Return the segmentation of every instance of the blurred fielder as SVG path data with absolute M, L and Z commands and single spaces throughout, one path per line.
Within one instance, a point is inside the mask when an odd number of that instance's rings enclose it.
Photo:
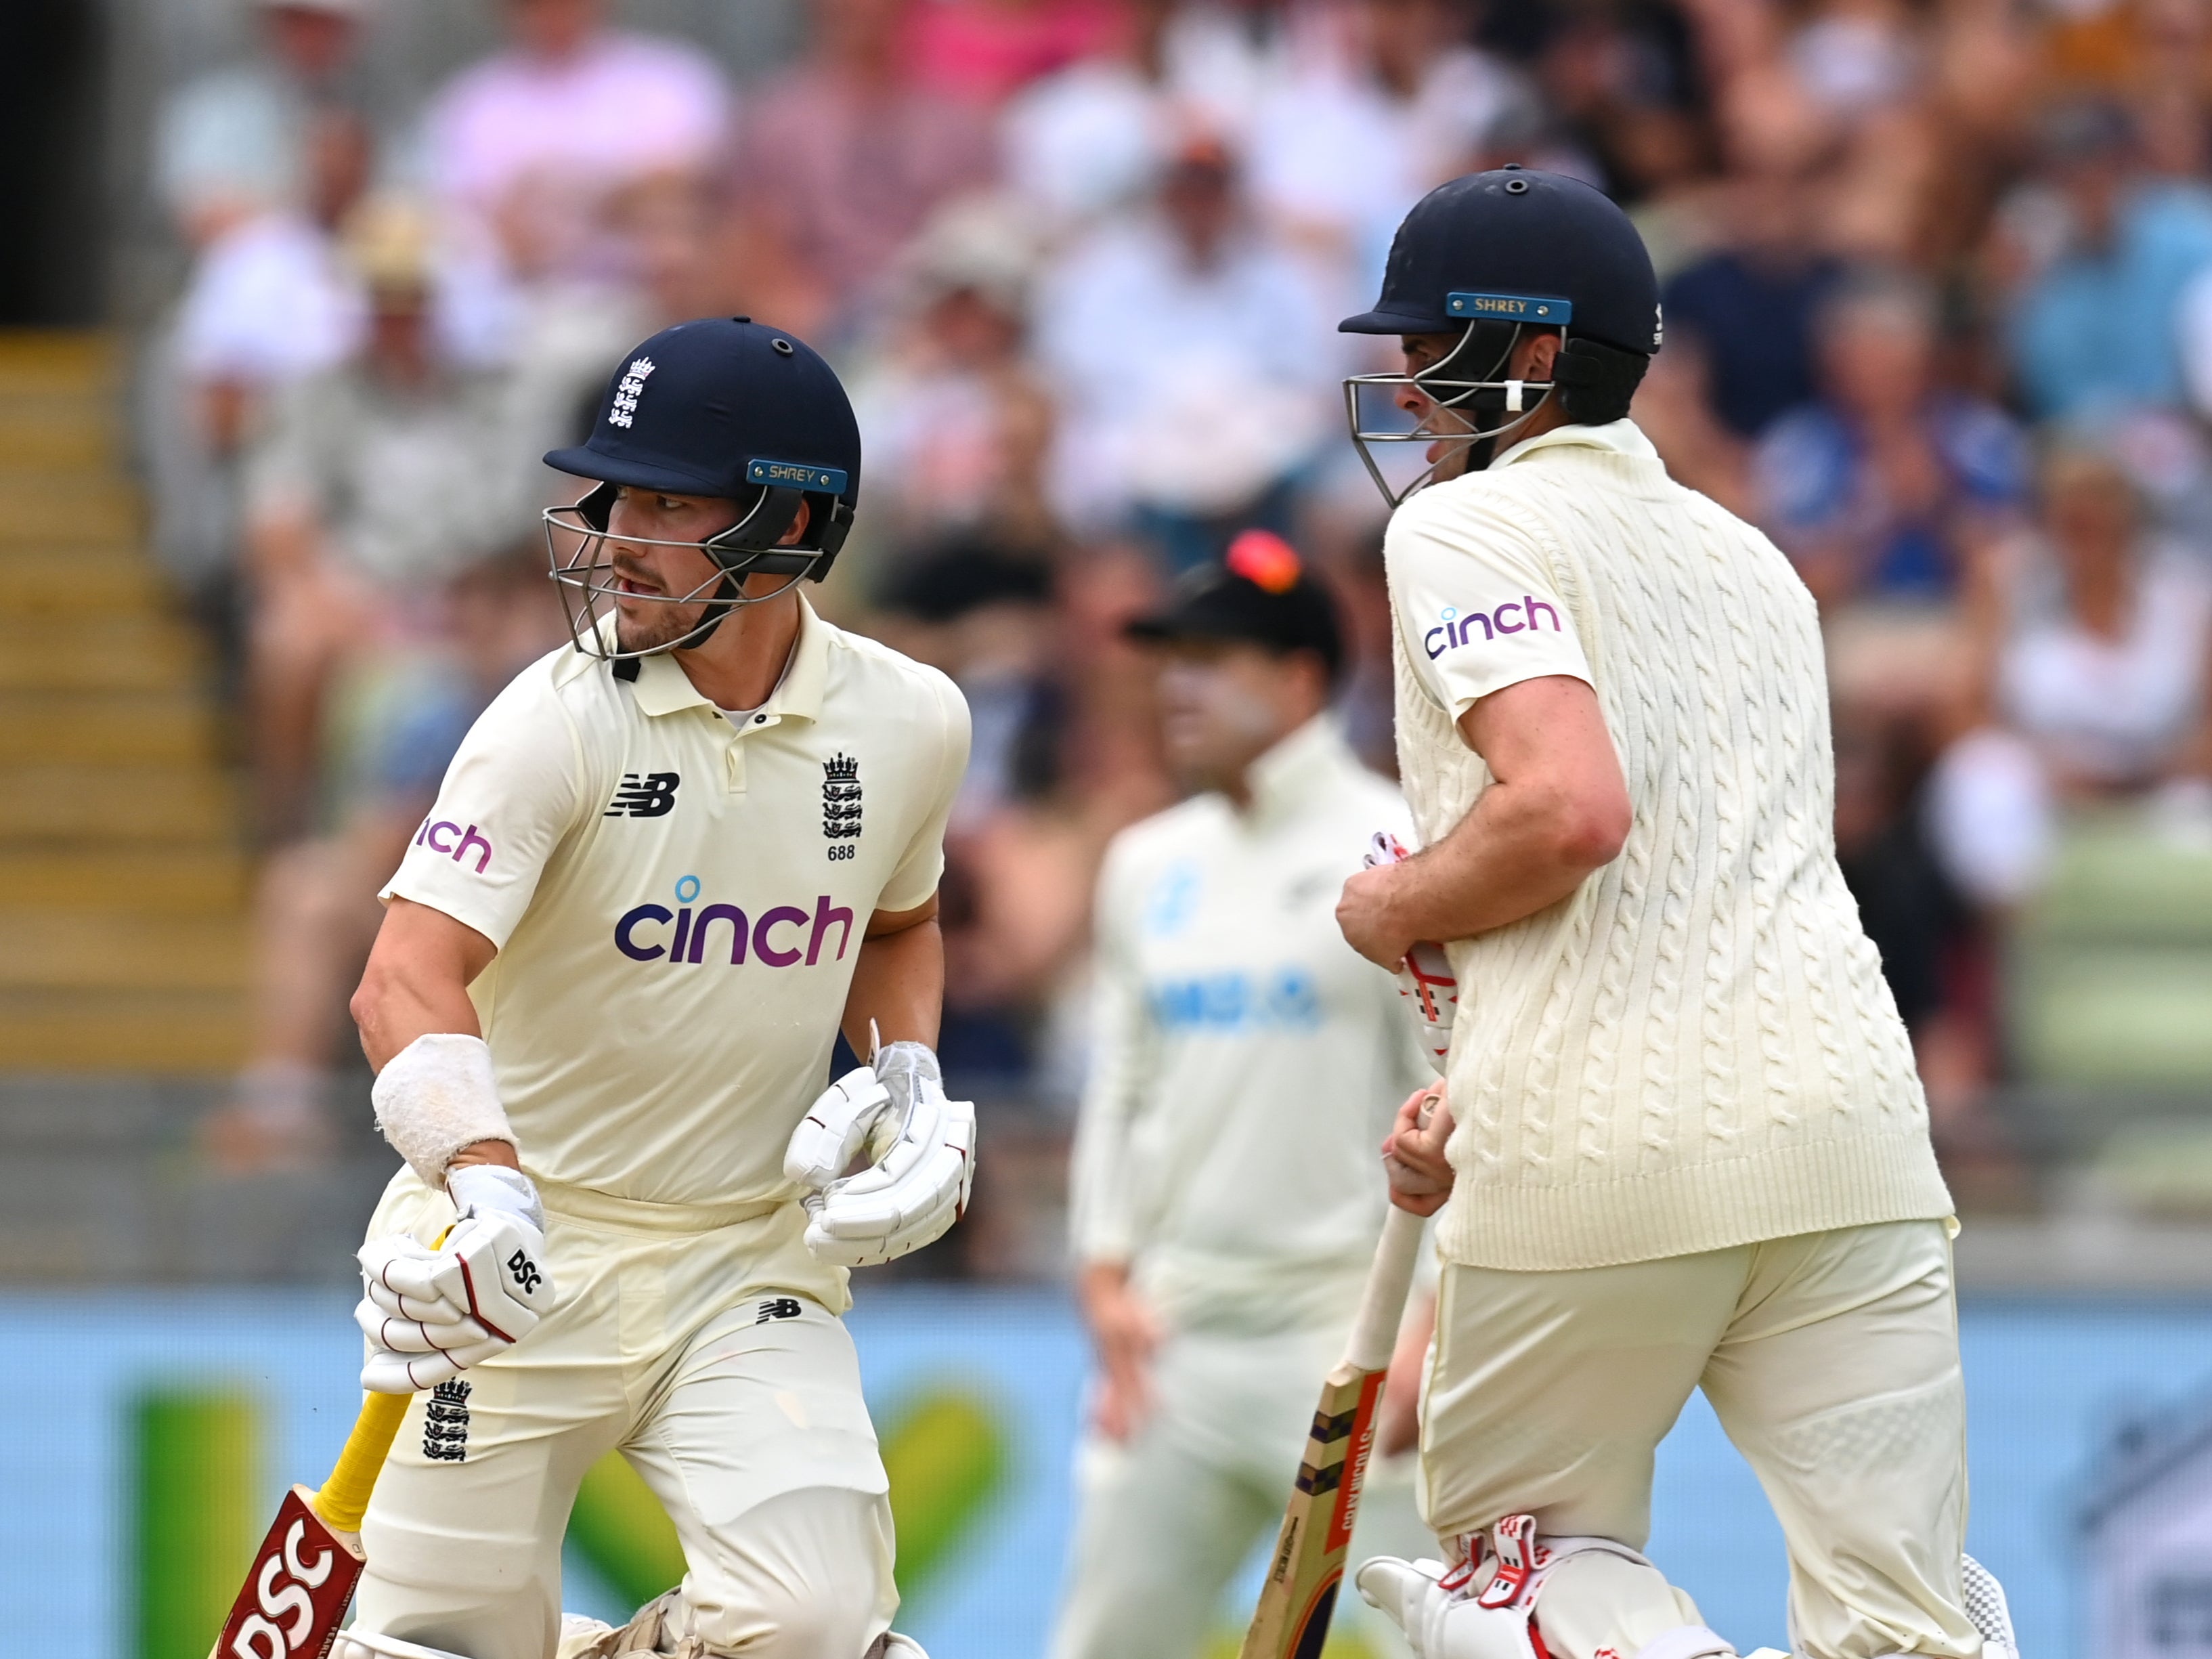
M 1078 1454 L 1079 1517 L 1054 1659 L 1193 1659 L 1212 1634 L 1225 1587 L 1259 1539 L 1272 1535 L 1304 1446 L 1320 1381 L 1339 1360 L 1380 1231 L 1388 1188 L 1374 1153 L 1398 1101 L 1432 1079 L 1393 981 L 1346 948 L 1330 915 L 1334 896 L 1378 829 L 1403 832 L 1405 807 L 1395 789 L 1358 763 L 1326 711 L 1342 651 L 1331 599 L 1280 539 L 1248 532 L 1221 565 L 1192 573 L 1167 611 L 1132 629 L 1165 646 L 1161 687 L 1169 759 L 1195 797 L 1122 833 L 1109 849 L 1097 904 L 1097 1051 L 1073 1155 L 1074 1231 L 1083 1305 L 1102 1362 L 1091 1422 Z M 1420 1547 L 1408 1474 L 1377 1470 L 1358 1516 L 1358 1548 Z
M 1907 1038 L 1832 855 L 1832 766 L 1820 635 L 1812 600 L 1782 555 L 1759 533 L 1672 480 L 1626 412 L 1661 329 L 1653 269 L 1629 220 L 1601 194 L 1571 179 L 1511 168 L 1457 179 L 1428 195 L 1398 230 L 1377 307 L 1342 327 L 1401 337 L 1406 371 L 1350 382 L 1355 440 L 1395 509 L 1388 536 L 1402 781 L 1425 852 L 1351 878 L 1338 909 L 1346 939 L 1371 961 L 1395 965 L 1419 938 L 1445 939 L 1461 991 L 1445 1111 L 1422 1133 L 1402 1115 L 1390 1149 L 1407 1207 L 1441 1209 L 1439 1307 L 1423 1404 L 1421 1498 L 1448 1562 L 1376 1559 L 1358 1571 L 1361 1593 L 1400 1620 L 1425 1659 L 1689 1659 L 1734 1651 L 1638 1551 L 1647 1537 L 1654 1449 L 1698 1386 L 1762 1481 L 1789 1545 L 1792 1644 L 1814 1659 L 1917 1653 L 1962 1659 L 2011 1647 L 1995 1582 L 1962 1557 L 1966 1493 L 1962 1392 L 1943 1185 Z M 1389 441 L 1426 446 L 1419 468 L 1392 471 Z
M 935 912 L 944 824 L 968 751 L 966 707 L 942 675 L 820 621 L 797 589 L 828 569 L 849 526 L 860 463 L 854 418 L 833 373 L 802 343 L 739 318 L 673 326 L 641 345 L 611 384 L 589 441 L 546 459 L 599 487 L 546 519 L 575 643 L 526 669 L 477 721 L 386 895 L 390 906 L 354 1008 L 373 1065 L 379 1121 L 409 1164 L 390 1183 L 363 1249 L 368 1389 L 422 1391 L 362 1528 L 369 1564 L 342 1653 L 534 1659 L 622 1651 L 839 1659 L 919 1650 L 886 1632 L 896 1603 L 887 1485 L 842 1314 L 849 1267 L 894 1258 L 942 1234 L 966 1199 L 972 1167 L 973 1109 L 945 1098 L 934 1055 L 944 973 Z M 672 1516 L 690 1571 L 622 1632 L 560 1614 L 560 1546 L 581 1476 L 610 1449 L 620 1449 Z M 838 1025 L 873 1062 L 821 1092 Z

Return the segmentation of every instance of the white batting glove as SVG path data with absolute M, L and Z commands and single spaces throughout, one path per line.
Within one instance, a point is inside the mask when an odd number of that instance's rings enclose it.
M 533 1185 L 520 1172 L 493 1165 L 470 1165 L 449 1172 L 447 1188 L 461 1217 L 439 1249 L 430 1250 L 403 1235 L 372 1240 L 359 1252 L 367 1295 L 356 1310 L 356 1322 L 371 1344 L 362 1385 L 372 1392 L 405 1393 L 430 1389 L 521 1340 L 555 1307 L 557 1297 L 548 1266 L 543 1212 Z
M 1395 976 L 1419 1035 L 1423 1052 L 1439 1077 L 1444 1076 L 1459 999 L 1458 982 L 1442 945 L 1424 939 L 1414 943 Z M 1377 831 L 1372 837 L 1362 866 L 1370 868 L 1401 862 L 1412 854 L 1389 831 Z
M 805 1242 L 818 1258 L 850 1267 L 882 1263 L 908 1254 L 943 1235 L 963 1212 L 971 1194 L 976 1139 L 974 1104 L 946 1097 L 935 1055 L 923 1044 L 902 1041 L 877 1050 L 874 1064 L 846 1073 L 819 1097 L 787 1146 L 787 1176 L 811 1189 L 804 1200 L 811 1218 Z M 847 1175 L 865 1155 L 866 1166 Z

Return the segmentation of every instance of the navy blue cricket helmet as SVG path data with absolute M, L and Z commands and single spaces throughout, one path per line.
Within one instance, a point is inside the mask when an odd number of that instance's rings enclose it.
M 702 319 L 666 327 L 628 354 L 611 377 L 586 441 L 547 453 L 546 465 L 599 484 L 572 506 L 549 509 L 544 515 L 555 580 L 580 597 L 566 606 L 578 648 L 617 660 L 702 644 L 731 608 L 776 596 L 745 594 L 742 579 L 756 574 L 821 580 L 849 533 L 861 471 L 860 434 L 850 401 L 830 365 L 790 332 L 736 317 Z M 692 593 L 663 596 L 668 603 L 708 605 L 699 624 L 680 638 L 647 651 L 622 651 L 599 624 L 615 589 L 604 535 L 617 491 L 621 487 L 732 500 L 744 507 L 737 524 L 700 544 L 720 571 Z M 781 545 L 805 505 L 807 527 L 794 543 Z
M 1352 436 L 1376 482 L 1393 506 L 1450 466 L 1480 462 L 1555 392 L 1573 421 L 1596 425 L 1620 418 L 1662 338 L 1657 278 L 1640 235 L 1622 210 L 1596 188 L 1565 175 L 1509 167 L 1455 179 L 1432 191 L 1411 210 L 1395 233 L 1376 307 L 1342 321 L 1340 331 L 1392 335 L 1457 335 L 1456 345 L 1417 374 L 1356 375 L 1345 383 Z M 1523 330 L 1559 329 L 1564 343 L 1549 382 L 1500 379 Z M 1400 490 L 1385 480 L 1370 444 L 1442 440 L 1448 453 Z M 1436 410 L 1413 432 L 1393 413 L 1376 421 L 1363 414 L 1363 388 L 1381 402 L 1410 384 L 1422 392 Z

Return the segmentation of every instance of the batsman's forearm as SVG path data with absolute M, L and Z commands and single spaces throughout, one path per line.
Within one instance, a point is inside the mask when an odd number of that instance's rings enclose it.
M 934 1049 L 939 1035 L 945 986 L 944 939 L 934 916 L 896 932 L 872 936 L 862 941 L 840 1026 L 856 1054 L 865 1058 L 870 1052 L 872 1020 L 884 1043 L 913 1040 Z
M 380 1072 L 391 1059 L 422 1036 L 439 1032 L 481 1036 L 476 1008 L 464 987 L 434 978 L 380 971 L 374 959 L 350 1005 L 364 1053 L 374 1069 Z
M 1445 941 L 1472 937 L 1518 921 L 1570 896 L 1590 873 L 1617 856 L 1620 843 L 1603 827 L 1586 823 L 1575 802 L 1534 784 L 1492 783 L 1471 812 L 1442 840 L 1400 866 L 1393 910 L 1413 937 Z

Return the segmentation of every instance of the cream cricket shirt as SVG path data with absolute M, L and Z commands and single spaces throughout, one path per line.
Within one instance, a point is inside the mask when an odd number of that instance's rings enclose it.
M 1909 1040 L 1833 854 L 1832 756 L 1820 636 L 1813 600 L 1778 550 L 1754 529 L 1669 478 L 1648 440 L 1626 420 L 1600 428 L 1566 426 L 1512 447 L 1486 471 L 1429 487 L 1393 516 L 1384 550 L 1394 609 L 1401 777 L 1423 841 L 1437 842 L 1473 810 L 1491 775 L 1454 725 L 1474 702 L 1527 678 L 1564 674 L 1594 686 L 1621 763 L 1634 813 L 1623 853 L 1566 899 L 1516 924 L 1449 945 L 1462 988 L 1449 1069 L 1457 1182 L 1437 1233 L 1447 1260 L 1508 1269 L 1571 1269 L 1698 1252 L 1807 1232 L 1948 1214 Z
M 526 669 L 479 718 L 453 762 L 433 810 L 386 891 L 443 910 L 492 940 L 500 954 L 471 988 L 526 1166 L 535 1177 L 656 1204 L 727 1205 L 789 1195 L 781 1164 L 787 1137 L 823 1086 L 865 928 L 873 911 L 920 906 L 937 890 L 945 818 L 965 765 L 969 730 L 964 700 L 944 675 L 821 621 L 802 600 L 800 632 L 781 683 L 740 735 L 667 655 L 642 659 L 634 681 L 617 678 L 611 665 L 564 647 Z
M 1121 832 L 1110 848 L 1098 888 L 1095 1054 L 1071 1171 L 1078 1257 L 1131 1262 L 1133 1278 L 1175 1327 L 1264 1332 L 1348 1318 L 1370 1260 L 1387 1198 L 1377 1150 L 1399 1103 L 1432 1079 L 1391 976 L 1352 951 L 1334 924 L 1336 898 L 1377 830 L 1405 833 L 1406 807 L 1396 789 L 1361 766 L 1325 715 L 1285 738 L 1252 769 L 1253 804 L 1241 813 L 1221 794 L 1203 794 Z

